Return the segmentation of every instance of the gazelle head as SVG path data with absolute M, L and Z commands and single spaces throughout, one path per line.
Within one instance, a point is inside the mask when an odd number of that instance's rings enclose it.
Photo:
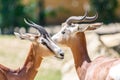
M 24 20 L 26 24 L 32 27 L 37 29 L 38 30 L 40 34 L 36 34 L 26 33 L 24 34 L 20 33 L 16 33 L 15 31 L 15 35 L 21 39 L 29 40 L 36 44 L 40 44 L 39 45 L 40 48 L 42 45 L 43 48 L 41 49 L 45 49 L 43 51 L 44 54 L 41 54 L 42 57 L 48 56 L 52 54 L 53 55 L 54 55 L 58 58 L 63 59 L 64 57 L 64 53 L 60 47 L 55 44 L 51 38 L 51 37 L 43 27 L 34 23 L 31 21 L 28 22 L 27 20 Z
M 88 17 L 87 14 L 89 12 L 86 11 L 84 15 L 85 16 L 73 16 L 68 18 L 65 23 L 62 24 L 62 29 L 51 38 L 56 42 L 61 44 L 65 44 L 66 46 L 67 43 L 70 44 L 68 43 L 71 39 L 77 39 L 72 37 L 76 37 L 74 36 L 79 33 L 79 34 L 83 34 L 84 31 L 93 30 L 97 29 L 98 28 L 103 24 L 101 23 L 84 23 L 87 22 L 92 22 L 96 20 L 98 16 L 97 12 L 96 15 L 91 17 Z M 74 41 L 76 40 L 72 40 Z

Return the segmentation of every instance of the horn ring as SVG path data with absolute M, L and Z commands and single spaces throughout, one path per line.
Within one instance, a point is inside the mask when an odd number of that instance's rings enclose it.
M 82 22 L 80 21 L 84 20 L 88 13 L 88 11 L 86 11 L 84 15 L 85 16 L 73 16 L 69 17 L 66 21 L 66 22 L 69 26 L 71 23 L 78 22 Z
M 95 21 L 98 17 L 98 15 L 97 11 L 95 15 L 91 17 L 87 17 L 88 11 L 86 11 L 84 15 L 85 16 L 72 16 L 67 19 L 66 22 L 68 25 L 71 25 L 71 23 L 75 23 L 84 22 L 90 22 Z
M 86 17 L 83 22 L 90 22 L 95 21 L 98 17 L 98 13 L 96 11 L 96 14 L 94 16 L 90 17 Z

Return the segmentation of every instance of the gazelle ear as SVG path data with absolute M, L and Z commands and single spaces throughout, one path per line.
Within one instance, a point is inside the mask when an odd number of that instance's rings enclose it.
M 36 40 L 41 36 L 39 35 L 37 35 L 28 33 L 22 34 L 14 32 L 15 36 L 20 39 L 25 40 L 35 41 Z
M 94 30 L 101 27 L 103 24 L 104 23 L 92 23 L 94 24 L 90 24 L 86 30 Z
M 17 38 L 22 39 L 21 35 L 19 34 L 21 33 L 14 32 L 14 34 Z

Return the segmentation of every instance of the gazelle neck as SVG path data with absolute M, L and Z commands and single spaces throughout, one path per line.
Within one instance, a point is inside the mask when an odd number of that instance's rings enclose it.
M 28 80 L 34 80 L 34 78 L 38 71 L 38 69 L 40 65 L 42 60 L 42 57 L 39 55 L 40 53 L 39 51 L 41 50 L 39 50 L 40 48 L 39 48 L 39 44 L 36 43 L 32 43 L 31 47 L 30 48 L 28 56 L 27 57 L 24 65 L 23 68 L 21 69 L 21 72 L 20 72 L 22 75 L 25 75 L 28 78 Z M 39 50 L 39 51 L 38 51 Z M 39 53 L 38 53 L 39 52 Z
M 85 34 L 83 33 L 77 33 L 71 38 L 69 39 L 72 41 L 70 41 L 68 46 L 70 47 L 73 54 L 75 64 L 76 70 L 77 68 L 82 66 L 82 64 L 91 62 L 91 61 L 88 55 L 86 45 Z

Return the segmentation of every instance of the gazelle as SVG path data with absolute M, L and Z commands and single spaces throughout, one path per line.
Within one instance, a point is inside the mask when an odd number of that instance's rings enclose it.
M 73 16 L 67 19 L 65 23 L 62 24 L 62 29 L 56 34 L 52 37 L 53 40 L 58 43 L 66 46 L 70 48 L 72 52 L 74 60 L 75 66 L 75 68 L 79 77 L 80 80 L 120 80 L 120 59 L 112 59 L 104 57 L 99 57 L 92 61 L 90 59 L 87 51 L 86 44 L 85 31 L 94 30 L 98 28 L 103 24 L 101 23 L 90 23 L 84 24 L 84 22 L 91 22 L 97 19 L 98 15 L 97 13 L 96 15 L 91 17 L 87 17 L 87 11 L 84 16 Z M 79 22 L 81 24 L 76 24 Z
M 28 25 L 37 29 L 37 31 L 38 29 L 41 35 L 30 34 L 28 33 L 23 34 L 15 33 L 15 35 L 21 39 L 25 40 L 29 40 L 32 41 L 32 44 L 31 44 L 29 52 L 25 62 L 22 68 L 21 69 L 13 70 L 10 69 L 0 64 L 0 80 L 34 80 L 36 74 L 37 74 L 39 66 L 40 66 L 41 62 L 43 59 L 43 57 L 45 57 L 49 56 L 54 55 L 59 58 L 62 59 L 64 58 L 64 54 L 62 50 L 53 42 L 50 36 L 46 31 L 45 29 L 38 25 L 34 23 L 33 22 L 29 23 L 25 20 L 25 21 Z

